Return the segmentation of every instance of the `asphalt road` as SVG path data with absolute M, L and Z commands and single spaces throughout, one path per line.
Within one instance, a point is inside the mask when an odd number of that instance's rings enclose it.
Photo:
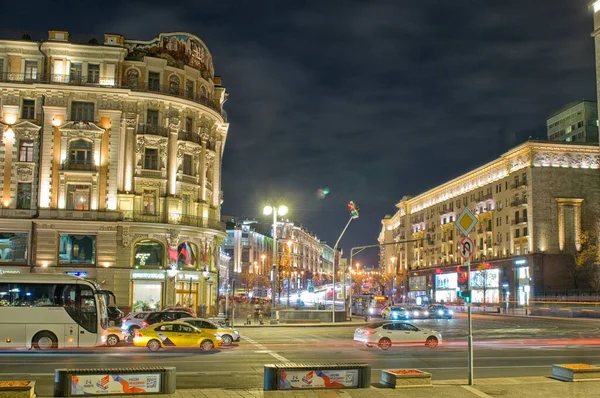
M 210 353 L 204 353 L 187 349 L 166 349 L 154 354 L 144 348 L 128 346 L 90 350 L 74 350 L 43 353 L 32 351 L 0 351 L 0 379 L 36 379 L 38 384 L 38 396 L 52 396 L 53 371 L 58 368 L 97 368 L 155 366 L 160 365 L 177 367 L 177 388 L 216 388 L 263 387 L 263 366 L 268 363 L 287 362 L 305 363 L 338 362 L 369 363 L 372 367 L 372 382 L 379 382 L 381 369 L 398 368 L 416 368 L 432 372 L 434 379 L 467 379 L 467 321 L 462 313 L 453 320 L 415 320 L 415 325 L 441 331 L 445 343 L 432 350 L 423 346 L 394 347 L 387 351 L 355 344 L 351 340 L 356 326 L 316 327 L 281 327 L 241 328 L 242 343 Z M 600 365 L 600 321 L 504 317 L 496 315 L 474 315 L 474 361 L 476 378 L 531 376 L 549 375 L 553 363 L 584 363 Z

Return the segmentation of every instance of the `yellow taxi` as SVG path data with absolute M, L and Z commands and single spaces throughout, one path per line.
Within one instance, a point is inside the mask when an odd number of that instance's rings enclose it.
M 204 351 L 209 351 L 213 349 L 222 347 L 223 343 L 222 338 L 218 336 L 211 330 L 199 329 L 189 324 L 182 322 L 166 322 L 152 325 L 145 328 L 136 330 L 134 335 L 133 342 L 135 346 L 141 347 L 145 346 L 151 351 L 157 352 L 161 347 L 192 347 L 199 348 Z

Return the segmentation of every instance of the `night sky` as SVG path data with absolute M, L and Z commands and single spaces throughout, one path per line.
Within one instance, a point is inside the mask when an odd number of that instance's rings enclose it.
M 263 218 L 262 207 L 271 198 L 279 198 L 290 207 L 290 217 L 333 245 L 348 219 L 346 203 L 352 199 L 361 207 L 361 217 L 352 223 L 340 245 L 348 252 L 351 246 L 375 244 L 385 215 L 395 213 L 395 205 L 403 195 L 415 195 L 477 167 L 530 137 L 545 138 L 545 118 L 569 102 L 584 99 L 596 100 L 592 16 L 586 0 L 420 1 L 327 1 L 121 1 L 35 1 L 6 3 L 0 15 L 0 31 L 25 30 L 35 33 L 57 28 L 99 37 L 108 32 L 124 34 L 129 39 L 150 40 L 160 32 L 186 31 L 201 37 L 213 55 L 216 75 L 220 75 L 230 95 L 226 104 L 230 125 L 223 165 L 224 202 L 221 214 Z M 358 259 L 362 262 L 376 262 L 377 249 Z M 330 188 L 330 194 L 322 200 L 317 196 L 318 188 Z

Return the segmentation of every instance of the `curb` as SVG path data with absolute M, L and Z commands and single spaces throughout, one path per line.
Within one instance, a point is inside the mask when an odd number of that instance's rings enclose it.
M 596 322 L 600 322 L 600 318 L 577 318 L 573 317 L 573 318 L 561 317 L 543 316 L 533 315 L 507 314 L 485 313 L 472 314 L 475 315 L 486 315 L 496 317 L 504 317 L 523 318 L 527 318 L 552 320 L 571 321 L 575 320 L 580 321 Z

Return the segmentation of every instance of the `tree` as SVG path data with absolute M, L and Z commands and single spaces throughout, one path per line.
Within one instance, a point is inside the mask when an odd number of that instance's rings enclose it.
M 594 290 L 596 294 L 596 299 L 597 301 L 599 295 L 600 289 L 600 273 L 598 269 L 594 269 L 593 275 L 590 279 L 590 285 Z
M 568 267 L 569 277 L 570 278 L 574 289 L 579 289 L 579 282 L 581 278 L 592 274 L 592 272 L 597 265 L 600 259 L 600 247 L 598 243 L 598 238 L 597 229 L 589 229 L 581 234 L 580 242 L 581 246 L 579 251 L 574 256 L 574 262 Z
M 491 276 L 490 271 L 491 267 L 489 263 L 484 262 L 477 267 L 478 272 L 475 279 L 472 287 L 478 288 L 483 290 L 483 304 L 486 304 L 486 296 L 488 289 L 488 285 L 491 281 Z

